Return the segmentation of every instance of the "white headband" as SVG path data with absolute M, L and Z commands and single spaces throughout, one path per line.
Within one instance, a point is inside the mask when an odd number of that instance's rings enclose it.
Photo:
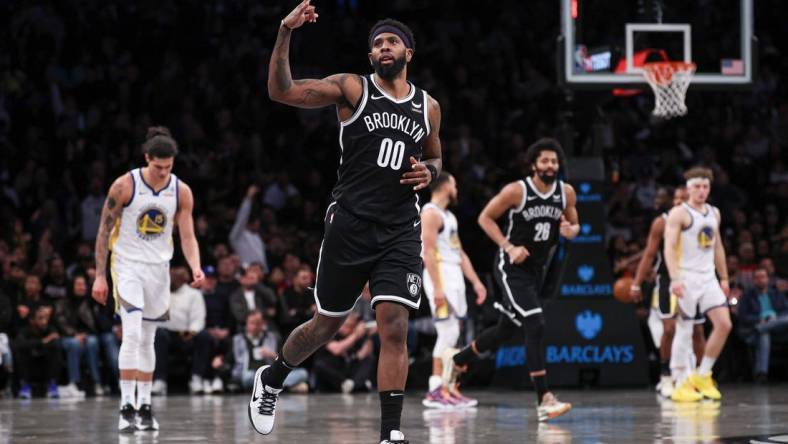
M 706 184 L 710 184 L 710 182 L 708 178 L 697 177 L 693 177 L 693 178 L 687 180 L 686 182 L 686 186 L 689 187 L 695 184 L 700 184 L 705 182 Z

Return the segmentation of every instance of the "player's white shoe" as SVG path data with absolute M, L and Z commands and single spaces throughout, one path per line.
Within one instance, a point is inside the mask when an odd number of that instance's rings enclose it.
M 119 419 L 118 428 L 119 433 L 133 433 L 136 429 L 136 411 L 134 407 L 130 404 L 126 404 L 121 407 Z
M 265 385 L 261 379 L 262 372 L 271 366 L 266 365 L 259 368 L 256 372 L 254 378 L 253 392 L 248 407 L 248 412 L 250 421 L 254 429 L 259 433 L 265 435 L 270 434 L 273 428 L 275 419 L 275 409 L 278 396 L 282 389 L 275 389 L 269 386 Z
M 405 438 L 403 433 L 397 430 L 391 430 L 389 439 L 381 441 L 380 444 L 408 444 L 409 442 Z
M 555 418 L 564 414 L 571 410 L 572 406 L 570 403 L 561 402 L 552 393 L 548 392 L 544 396 L 541 403 L 537 406 L 538 419 L 540 422 Z
M 658 391 L 660 395 L 664 398 L 671 398 L 674 389 L 674 385 L 671 376 L 662 376 L 659 384 L 658 385 Z
M 136 429 L 142 431 L 159 431 L 159 425 L 152 412 L 152 408 L 150 404 L 144 404 L 140 406 L 137 414 L 136 423 Z

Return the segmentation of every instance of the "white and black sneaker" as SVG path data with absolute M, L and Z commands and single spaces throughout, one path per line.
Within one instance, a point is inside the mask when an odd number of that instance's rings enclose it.
M 157 421 L 154 417 L 152 412 L 152 408 L 150 404 L 142 404 L 137 412 L 136 429 L 140 431 L 159 431 L 159 425 Z
M 397 430 L 391 430 L 389 439 L 381 441 L 380 444 L 409 444 L 409 441 L 405 440 L 404 434 Z
M 134 407 L 130 404 L 126 404 L 121 407 L 120 412 L 118 429 L 119 433 L 133 433 L 136 429 L 136 419 L 137 413 Z
M 248 408 L 249 419 L 254 429 L 259 433 L 265 435 L 270 434 L 273 428 L 275 419 L 275 409 L 278 396 L 282 389 L 276 389 L 264 384 L 261 378 L 262 373 L 271 366 L 266 365 L 259 368 L 255 373 L 253 391 Z

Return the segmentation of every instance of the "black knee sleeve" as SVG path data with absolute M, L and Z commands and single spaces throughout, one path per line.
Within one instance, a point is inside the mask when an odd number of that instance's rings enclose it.
M 481 353 L 483 353 L 497 349 L 506 339 L 517 333 L 518 327 L 514 324 L 507 317 L 501 316 L 498 323 L 494 326 L 483 331 L 477 338 L 475 342 L 477 350 Z
M 544 332 L 544 319 L 543 314 L 539 313 L 522 319 L 523 327 L 525 332 L 526 352 L 526 358 L 529 371 L 537 371 L 545 369 L 545 364 L 543 340 Z

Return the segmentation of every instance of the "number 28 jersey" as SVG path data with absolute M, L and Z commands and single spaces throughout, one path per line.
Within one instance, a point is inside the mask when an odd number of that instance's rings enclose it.
M 528 269 L 544 267 L 551 250 L 557 243 L 559 235 L 560 219 L 566 205 L 565 187 L 562 181 L 556 180 L 551 190 L 546 193 L 540 193 L 529 176 L 527 179 L 518 182 L 523 188 L 523 200 L 518 208 L 510 210 L 508 214 L 508 227 L 506 233 L 506 237 L 511 244 L 525 247 L 529 252 L 529 256 L 520 266 Z
M 410 90 L 407 96 L 398 100 L 388 94 L 376 82 L 373 76 L 362 77 L 363 93 L 357 109 L 349 119 L 340 123 L 339 137 L 341 153 L 337 182 L 332 193 L 333 199 L 344 209 L 359 218 L 385 225 L 398 225 L 417 222 L 420 210 L 418 196 L 413 190 L 413 185 L 400 184 L 402 174 L 412 170 L 409 158 L 421 159 L 423 147 L 431 130 L 429 123 L 427 93 L 409 82 Z

